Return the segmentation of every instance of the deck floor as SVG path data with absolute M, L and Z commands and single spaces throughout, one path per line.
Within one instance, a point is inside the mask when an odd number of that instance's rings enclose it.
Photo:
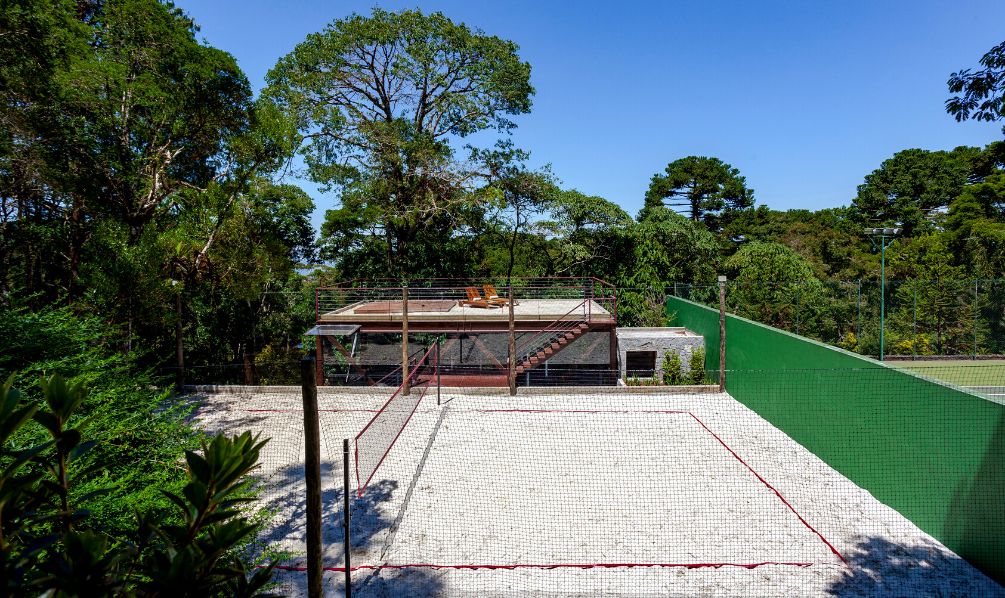
M 587 320 L 596 321 L 613 320 L 611 313 L 595 301 L 585 302 L 581 299 L 526 299 L 517 301 L 514 307 L 514 320 L 519 321 L 532 321 Z M 436 304 L 433 309 L 424 309 L 425 305 L 417 302 L 418 310 L 413 311 L 413 302 L 409 301 L 409 322 L 485 322 L 508 321 L 509 309 L 505 307 L 479 308 L 455 303 L 444 311 L 442 301 L 430 302 Z M 320 315 L 320 322 L 335 323 L 400 322 L 402 317 L 399 301 L 397 310 L 387 308 L 388 300 L 356 303 Z

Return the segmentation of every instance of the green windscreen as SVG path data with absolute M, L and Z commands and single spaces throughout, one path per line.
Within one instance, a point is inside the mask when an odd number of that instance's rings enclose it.
M 987 380 L 987 369 L 980 366 L 955 366 L 951 376 L 941 376 L 938 367 L 919 375 L 729 314 L 726 321 L 726 388 L 730 395 L 777 427 L 827 463 L 997 581 L 1005 583 L 1005 407 L 993 393 L 1005 387 L 1005 380 Z M 673 326 L 683 326 L 705 337 L 708 370 L 711 374 L 719 369 L 719 312 L 677 297 L 667 297 L 667 312 Z M 969 374 L 982 383 L 967 389 L 938 380 L 966 378 Z

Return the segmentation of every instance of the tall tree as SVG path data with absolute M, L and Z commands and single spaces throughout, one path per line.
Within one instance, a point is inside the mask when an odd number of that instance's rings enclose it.
M 530 65 L 520 60 L 516 44 L 451 21 L 440 13 L 424 14 L 417 10 L 392 13 L 375 9 L 369 17 L 357 15 L 331 23 L 324 31 L 310 35 L 268 73 L 265 95 L 286 118 L 292 140 L 300 145 L 311 179 L 340 194 L 341 209 L 329 217 L 329 231 L 366 245 L 374 242 L 366 237 L 383 236 L 375 245 L 385 253 L 387 269 L 403 276 L 430 258 L 413 252 L 411 246 L 430 228 L 446 219 L 448 224 L 481 196 L 470 193 L 485 172 L 456 160 L 453 141 L 492 127 L 504 133 L 515 126 L 508 116 L 528 112 L 531 105 Z
M 791 249 L 778 243 L 753 242 L 743 246 L 732 256 L 725 261 L 724 266 L 732 282 L 729 292 L 730 301 L 739 314 L 770 325 L 803 333 L 817 329 L 827 307 L 823 284 L 814 276 L 808 261 Z
M 618 285 L 624 289 L 619 295 L 619 312 L 630 325 L 661 326 L 665 321 L 666 315 L 663 309 L 667 287 L 675 283 L 713 283 L 719 259 L 720 247 L 717 237 L 703 226 L 661 205 L 641 209 L 637 225 L 631 228 L 631 254 L 621 262 L 621 270 L 617 279 Z
M 741 176 L 739 170 L 715 157 L 688 156 L 670 163 L 663 174 L 653 175 L 646 197 L 646 206 L 665 205 L 674 209 L 686 211 L 694 222 L 704 222 L 712 231 L 719 231 L 738 211 L 750 209 L 754 203 L 753 191 L 747 187 L 745 177 Z
M 587 195 L 575 190 L 564 190 L 555 194 L 550 202 L 548 219 L 540 223 L 540 231 L 555 242 L 549 245 L 550 273 L 577 276 L 594 276 L 612 280 L 630 248 L 629 237 L 635 222 L 620 206 L 600 197 Z
M 1005 41 L 990 50 L 980 59 L 980 65 L 985 68 L 977 70 L 965 69 L 951 74 L 947 84 L 951 93 L 962 94 L 954 96 L 946 101 L 946 111 L 960 121 L 971 119 L 982 121 L 993 121 L 1005 119 Z
M 853 201 L 854 218 L 863 225 L 902 227 L 907 236 L 932 230 L 954 198 L 958 196 L 967 184 L 978 182 L 993 171 L 994 161 L 980 148 L 962 146 L 950 151 L 931 151 L 919 149 L 909 149 L 898 152 L 866 177 Z

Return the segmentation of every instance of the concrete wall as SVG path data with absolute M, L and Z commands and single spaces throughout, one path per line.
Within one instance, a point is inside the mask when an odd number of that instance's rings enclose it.
M 627 376 L 626 365 L 626 356 L 628 351 L 656 351 L 656 359 L 655 370 L 658 375 L 662 370 L 665 353 L 674 352 L 679 354 L 682 364 L 682 372 L 689 372 L 689 362 L 694 350 L 704 346 L 704 338 L 681 327 L 664 328 L 632 327 L 619 327 L 617 331 L 619 358 L 620 376 L 623 380 Z

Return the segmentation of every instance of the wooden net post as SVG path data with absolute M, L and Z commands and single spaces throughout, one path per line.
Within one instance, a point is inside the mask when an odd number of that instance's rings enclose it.
M 514 295 L 512 285 L 508 286 L 508 324 L 509 346 L 509 374 L 508 378 L 510 394 L 512 396 L 516 396 L 516 355 L 515 332 Z
M 322 562 L 320 458 L 320 439 L 316 379 L 313 358 L 304 358 L 301 362 L 301 373 L 303 404 L 305 454 L 304 469 L 306 492 L 308 595 L 312 598 L 320 598 L 322 594 Z

